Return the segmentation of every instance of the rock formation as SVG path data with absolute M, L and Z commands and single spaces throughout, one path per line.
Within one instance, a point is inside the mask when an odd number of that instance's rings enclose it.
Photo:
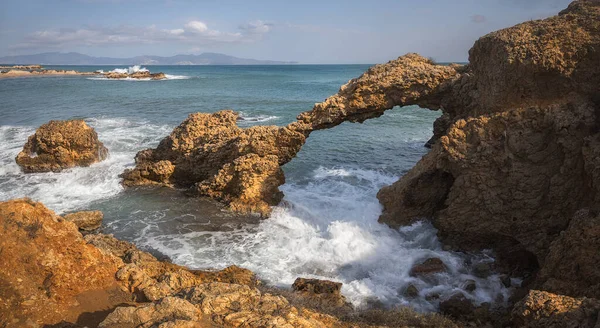
M 235 125 L 239 115 L 229 110 L 208 114 L 200 113 L 192 114 L 154 149 L 143 150 L 136 155 L 136 168 L 123 173 L 124 186 L 147 185 L 167 185 L 194 189 L 199 195 L 208 196 L 227 203 L 230 209 L 241 213 L 255 212 L 267 216 L 271 210 L 270 206 L 277 205 L 284 195 L 277 188 L 286 181 L 280 167 L 295 157 L 311 131 L 334 126 L 346 121 L 361 122 L 368 118 L 380 116 L 384 110 L 392 108 L 396 102 L 404 105 L 415 104 L 436 108 L 437 96 L 429 96 L 445 93 L 445 82 L 458 77 L 457 67 L 434 65 L 430 60 L 415 54 L 409 54 L 383 65 L 376 65 L 358 79 L 354 79 L 340 89 L 340 93 L 321 104 L 317 104 L 312 111 L 300 114 L 297 121 L 285 127 L 267 126 L 258 126 L 242 129 Z
M 51 121 L 39 127 L 36 131 L 34 135 L 30 136 L 22 151 L 16 156 L 16 161 L 25 173 L 46 172 L 58 172 L 64 169 L 79 166 L 88 166 L 94 163 L 104 160 L 108 154 L 108 150 L 98 139 L 97 133 L 82 120 L 69 120 L 65 121 Z
M 101 226 L 103 218 L 103 213 L 100 211 L 79 211 L 81 212 L 70 213 L 63 216 L 65 220 L 72 222 L 82 231 L 92 231 L 97 229 Z
M 194 189 L 197 194 L 211 197 L 227 203 L 231 209 L 240 212 L 255 212 L 267 215 L 270 211 L 270 206 L 278 204 L 284 195 L 277 189 L 285 180 L 280 166 L 290 161 L 300 149 L 306 139 L 303 134 L 290 129 L 271 126 L 257 126 L 242 130 L 236 125 L 238 114 L 229 110 L 209 114 L 198 113 L 192 114 L 154 149 L 150 149 L 139 152 L 136 157 L 136 167 L 123 173 L 123 184 L 127 186 L 160 184 Z
M 379 221 L 395 226 L 430 217 L 444 241 L 462 249 L 494 248 L 511 267 L 534 270 L 539 266 L 545 267 L 547 257 L 553 269 L 545 268 L 541 277 L 554 291 L 582 297 L 583 283 L 564 283 L 568 273 L 592 258 L 593 242 L 583 246 L 573 258 L 576 263 L 557 264 L 556 253 L 573 249 L 567 237 L 559 235 L 568 228 L 576 210 L 594 205 L 600 196 L 598 174 L 600 163 L 596 160 L 600 105 L 600 73 L 599 69 L 600 53 L 596 50 L 600 45 L 600 2 L 576 1 L 557 16 L 545 20 L 528 22 L 487 35 L 476 42 L 470 53 L 470 63 L 458 79 L 452 81 L 441 101 L 443 126 L 431 151 L 410 171 L 393 185 L 382 189 L 377 196 L 385 208 Z M 573 222 L 575 232 L 582 228 Z M 588 296 L 600 296 L 588 290 Z
M 111 79 L 122 79 L 126 78 L 141 79 L 145 79 L 158 80 L 165 79 L 166 75 L 162 72 L 156 73 L 151 73 L 148 71 L 138 71 L 130 74 L 128 73 L 124 73 L 112 72 L 104 73 L 104 77 Z

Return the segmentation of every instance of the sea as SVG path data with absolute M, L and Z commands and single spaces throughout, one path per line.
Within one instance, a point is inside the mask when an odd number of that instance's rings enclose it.
M 288 289 L 298 276 L 343 282 L 342 292 L 355 307 L 380 306 L 410 306 L 422 312 L 437 311 L 440 301 L 460 292 L 478 304 L 487 302 L 497 306 L 505 305 L 510 293 L 496 273 L 483 279 L 471 274 L 474 264 L 495 261 L 490 251 L 468 254 L 446 250 L 437 238 L 435 228 L 425 220 L 396 230 L 377 222 L 382 209 L 376 197 L 379 189 L 396 181 L 412 167 L 429 150 L 423 146 L 432 134 L 432 123 L 441 113 L 411 106 L 389 110 L 383 116 L 360 123 L 344 123 L 334 128 L 313 132 L 296 158 L 284 166 L 286 182 L 281 188 L 286 196 L 269 219 L 231 214 L 214 200 L 185 196 L 184 191 L 165 188 L 123 189 L 118 175 L 134 165 L 134 155 L 141 150 L 154 147 L 191 113 L 232 109 L 240 113 L 239 126 L 270 125 L 283 126 L 295 120 L 297 115 L 334 94 L 350 79 L 361 75 L 370 65 L 284 65 L 280 66 L 145 66 L 152 72 L 165 72 L 166 80 L 108 80 L 100 76 L 55 76 L 0 79 L 0 201 L 30 196 L 60 214 L 81 210 L 100 210 L 104 212 L 103 232 L 134 243 L 142 249 L 169 257 L 175 263 L 197 269 L 221 269 L 234 264 L 252 270 L 267 285 Z M 23 174 L 14 159 L 34 130 L 48 120 L 83 119 L 96 130 L 110 154 L 107 160 L 88 167 L 73 168 L 59 173 Z M 447 272 L 425 277 L 410 276 L 412 266 L 432 257 L 443 259 Z M 119 66 L 49 66 L 46 68 L 85 71 L 136 70 L 142 68 Z M 408 296 L 405 292 L 410 284 L 418 288 L 419 296 Z M 469 280 L 475 281 L 477 287 L 472 293 L 464 289 Z

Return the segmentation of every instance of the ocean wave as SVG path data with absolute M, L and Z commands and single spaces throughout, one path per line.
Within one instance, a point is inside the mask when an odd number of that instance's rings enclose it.
M 278 119 L 279 117 L 280 116 L 268 115 L 261 115 L 263 114 L 256 115 L 248 114 L 242 111 L 239 112 L 239 117 L 241 122 L 254 123 L 259 123 L 266 122 Z
M 131 77 L 123 78 L 108 78 L 101 76 L 88 77 L 87 79 L 90 80 L 112 81 L 134 81 L 132 82 L 141 81 L 155 81 L 176 80 L 183 80 L 192 78 L 190 76 L 165 74 L 165 78 L 163 79 L 158 80 L 154 80 L 150 78 L 129 78 Z
M 147 229 L 143 229 L 135 243 L 156 250 L 171 257 L 175 263 L 197 268 L 222 268 L 235 263 L 257 273 L 260 278 L 273 285 L 287 287 L 299 276 L 343 282 L 342 292 L 355 306 L 363 306 L 373 299 L 389 305 L 409 305 L 423 311 L 436 310 L 440 300 L 460 291 L 479 305 L 484 302 L 496 303 L 499 298 L 508 299 L 509 291 L 502 284 L 497 274 L 484 279 L 473 276 L 467 262 L 474 264 L 494 261 L 486 254 L 472 256 L 443 250 L 433 226 L 422 221 L 398 230 L 376 223 L 382 209 L 375 195 L 382 186 L 395 181 L 396 177 L 380 172 L 343 167 L 331 168 L 320 167 L 313 172 L 314 180 L 308 184 L 285 183 L 281 188 L 285 195 L 283 204 L 275 207 L 270 218 L 262 221 L 258 226 L 245 226 L 232 231 L 186 231 L 178 228 L 176 234 L 165 234 L 164 229 L 156 229 L 156 219 L 147 220 Z M 409 275 L 413 265 L 431 257 L 437 257 L 446 264 L 448 272 L 423 279 Z M 404 297 L 403 291 L 411 284 L 420 289 L 417 298 Z M 477 289 L 473 294 L 463 290 L 465 282 L 470 279 L 476 281 Z M 161 224 L 179 225 L 179 218 L 169 220 L 162 215 Z M 428 294 L 438 294 L 440 299 L 427 298 Z

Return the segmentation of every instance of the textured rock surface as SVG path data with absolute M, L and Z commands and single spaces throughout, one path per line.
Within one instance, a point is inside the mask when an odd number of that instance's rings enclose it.
M 477 41 L 470 52 L 470 64 L 447 86 L 440 102 L 444 114 L 437 123 L 432 151 L 396 183 L 381 190 L 377 196 L 385 208 L 379 220 L 393 226 L 400 226 L 420 219 L 431 218 L 444 241 L 462 249 L 494 248 L 511 268 L 534 270 L 540 265 L 543 269 L 537 284 L 544 283 L 546 288 L 576 296 L 597 296 L 598 270 L 586 264 L 596 260 L 597 245 L 593 236 L 597 220 L 589 220 L 586 227 L 588 243 L 577 244 L 570 236 L 568 228 L 575 212 L 583 208 L 592 206 L 598 201 L 600 181 L 599 145 L 598 140 L 600 104 L 600 66 L 593 64 L 600 62 L 600 3 L 596 1 L 576 1 L 557 16 L 544 20 L 529 22 L 490 34 Z M 568 279 L 581 265 L 592 278 L 591 286 L 583 280 Z M 574 263 L 559 263 L 558 254 L 574 259 Z M 572 235 L 582 231 L 582 223 L 573 222 Z
M 63 216 L 65 220 L 72 222 L 81 230 L 86 231 L 90 231 L 98 229 L 101 226 L 103 218 L 103 213 L 100 211 L 79 211 L 81 212 L 70 213 Z
M 130 74 L 126 73 L 109 72 L 104 74 L 104 78 L 105 77 L 109 79 L 123 79 L 127 78 L 138 79 L 145 79 L 158 80 L 165 79 L 166 75 L 165 74 L 161 72 L 157 73 L 151 73 L 148 71 L 139 71 Z
M 575 214 L 567 229 L 558 236 L 552 243 L 544 265 L 539 275 L 538 288 L 551 292 L 559 294 L 600 298 L 600 272 L 599 268 L 600 258 L 600 217 L 596 211 L 582 210 Z
M 122 302 L 124 298 L 117 297 L 121 293 L 114 276 L 119 264 L 116 258 L 105 255 L 95 247 L 86 243 L 75 225 L 56 215 L 41 204 L 24 199 L 4 202 L 0 202 L 0 260 L 0 326 L 15 327 L 42 324 L 50 324 L 65 320 L 76 320 L 79 313 L 88 311 L 92 312 L 106 310 L 110 305 Z M 83 302 L 84 297 L 95 297 L 97 302 Z
M 278 204 L 283 195 L 278 188 L 285 180 L 280 166 L 292 159 L 304 143 L 305 138 L 303 134 L 284 127 L 268 126 L 258 126 L 241 130 L 236 124 L 238 116 L 234 111 L 226 110 L 211 114 L 196 113 L 191 115 L 154 149 L 140 151 L 136 157 L 136 168 L 123 173 L 124 185 L 128 186 L 154 184 L 171 185 L 193 189 L 200 195 L 212 197 L 228 204 L 231 209 L 242 213 L 255 212 L 266 215 L 270 213 L 270 206 Z
M 16 156 L 16 161 L 25 173 L 44 172 L 57 172 L 63 169 L 78 166 L 88 166 L 96 162 L 104 160 L 108 155 L 108 151 L 98 139 L 97 133 L 82 120 L 70 120 L 66 121 L 51 121 L 39 127 L 36 131 L 34 135 L 30 136 L 22 151 Z
M 324 307 L 334 307 L 351 306 L 346 301 L 345 297 L 341 293 L 342 283 L 325 280 L 313 279 L 297 278 L 292 286 L 292 290 L 300 296 L 315 304 L 315 306 Z
M 525 298 L 516 304 L 512 312 L 512 319 L 513 323 L 516 327 L 537 328 L 562 328 L 567 327 L 590 328 L 596 328 L 600 323 L 600 301 L 595 299 L 579 298 L 573 298 L 536 290 L 531 290 Z
M 408 54 L 385 64 L 373 66 L 359 78 L 353 79 L 343 86 L 337 94 L 318 104 L 310 111 L 300 114 L 297 122 L 290 124 L 290 128 L 309 133 L 314 130 L 329 128 L 340 124 L 345 121 L 356 122 L 362 122 L 367 119 L 381 116 L 385 111 L 396 106 L 417 105 L 435 110 L 440 108 L 442 98 L 448 90 L 449 82 L 459 77 L 460 66 L 449 66 L 437 65 L 432 61 L 417 54 Z

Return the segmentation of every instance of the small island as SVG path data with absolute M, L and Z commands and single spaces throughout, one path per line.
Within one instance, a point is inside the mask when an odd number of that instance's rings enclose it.
M 0 78 L 28 77 L 49 76 L 60 76 L 67 75 L 72 76 L 76 75 L 91 76 L 102 76 L 108 79 L 142 79 L 159 80 L 166 79 L 166 74 L 161 72 L 157 73 L 152 73 L 146 69 L 140 69 L 138 65 L 128 69 L 117 69 L 107 72 L 100 71 L 92 72 L 82 72 L 74 70 L 51 69 L 47 69 L 40 65 L 15 65 L 11 66 L 0 66 Z

